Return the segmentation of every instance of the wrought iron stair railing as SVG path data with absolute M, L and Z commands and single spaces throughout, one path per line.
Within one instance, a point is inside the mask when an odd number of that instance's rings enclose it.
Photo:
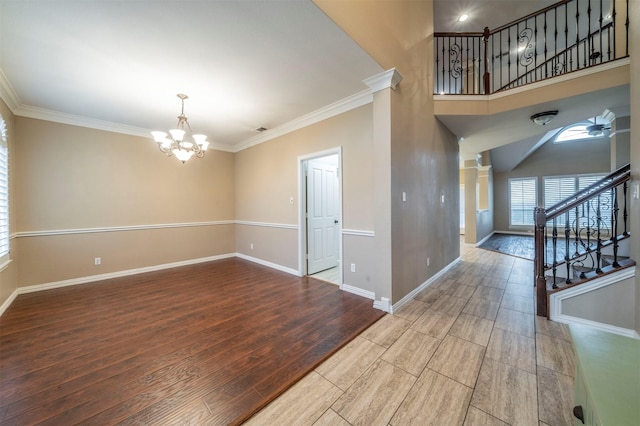
M 629 12 L 629 0 L 562 0 L 555 4 L 496 29 L 484 28 L 483 32 L 454 33 L 450 32 L 435 32 L 434 37 L 434 94 L 489 94 L 608 62 L 628 56 Z
M 538 207 L 534 208 L 534 243 L 535 247 L 534 270 L 537 299 L 537 315 L 548 316 L 548 294 L 571 287 L 626 267 L 635 265 L 635 261 L 620 255 L 621 242 L 629 238 L 628 223 L 628 206 L 629 202 L 628 183 L 630 179 L 630 165 L 626 165 L 611 173 L 600 180 L 558 203 L 548 208 Z

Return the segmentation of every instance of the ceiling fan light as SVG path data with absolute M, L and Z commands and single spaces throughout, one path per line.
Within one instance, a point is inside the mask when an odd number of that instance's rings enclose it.
M 553 111 L 548 111 L 537 113 L 531 116 L 530 118 L 533 123 L 540 125 L 545 125 L 552 121 L 558 114 L 558 110 L 551 110 Z

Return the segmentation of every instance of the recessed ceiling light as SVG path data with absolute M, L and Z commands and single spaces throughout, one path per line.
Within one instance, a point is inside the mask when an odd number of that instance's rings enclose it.
M 469 17 L 469 15 L 467 14 L 462 14 L 458 19 L 459 22 L 463 22 L 467 20 Z

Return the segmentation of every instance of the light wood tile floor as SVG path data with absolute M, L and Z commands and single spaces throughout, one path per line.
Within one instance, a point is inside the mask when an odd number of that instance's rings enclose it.
M 531 261 L 464 246 L 460 262 L 392 315 L 387 315 L 343 348 L 247 422 L 251 425 L 466 425 L 543 425 L 572 425 L 574 358 L 567 327 L 533 315 L 534 295 Z

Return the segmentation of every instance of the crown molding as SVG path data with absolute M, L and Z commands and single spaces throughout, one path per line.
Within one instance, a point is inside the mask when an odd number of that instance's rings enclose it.
M 373 102 L 373 96 L 371 90 L 365 90 L 331 104 L 279 126 L 265 131 L 246 140 L 237 145 L 233 152 L 238 152 L 267 141 L 294 131 L 327 119 L 367 104 Z
M 147 138 L 149 138 L 150 130 L 143 128 L 115 123 L 51 110 L 22 104 L 18 96 L 0 68 L 0 97 L 7 105 L 14 115 L 88 128 Z M 372 90 L 367 89 L 340 100 L 286 123 L 263 132 L 235 145 L 211 142 L 208 148 L 217 150 L 235 153 L 275 138 L 367 104 L 373 102 Z M 371 79 L 382 79 L 386 76 L 394 81 L 393 88 L 403 78 L 393 69 L 373 77 Z
M 368 78 L 362 81 L 369 87 L 373 93 L 388 88 L 395 90 L 397 86 L 403 78 L 396 68 L 393 68 L 389 70 Z
M 124 134 L 149 138 L 150 130 L 142 128 L 86 117 L 51 110 L 43 108 L 25 105 L 21 105 L 15 113 L 16 115 L 28 118 L 39 119 L 59 123 L 94 129 Z
M 1 68 L 0 71 L 0 97 L 7 105 L 11 112 L 15 115 L 21 103 L 17 95 L 13 89 Z

